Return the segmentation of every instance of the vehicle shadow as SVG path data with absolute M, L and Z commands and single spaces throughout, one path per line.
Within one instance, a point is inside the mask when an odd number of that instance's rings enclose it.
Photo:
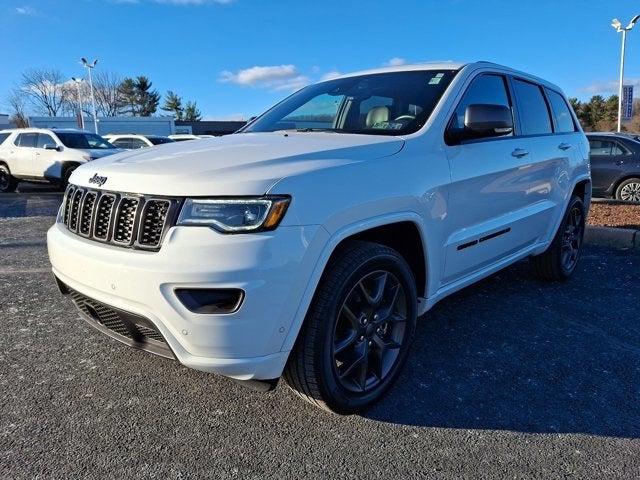
M 530 276 L 527 263 L 522 262 L 444 300 L 419 321 L 413 348 L 402 376 L 382 402 L 367 413 L 365 417 L 390 423 L 443 428 L 505 430 L 536 433 L 580 433 L 607 436 L 639 438 L 640 431 L 640 328 L 638 303 L 640 284 L 635 273 L 640 270 L 640 255 L 626 251 L 606 251 L 590 246 L 585 252 L 578 271 L 570 281 L 557 284 L 536 281 Z
M 18 193 L 0 193 L 0 218 L 13 217 L 52 216 L 56 215 L 62 200 L 62 193 L 51 189 L 47 189 L 43 188 L 39 189 L 32 188 L 22 190 Z

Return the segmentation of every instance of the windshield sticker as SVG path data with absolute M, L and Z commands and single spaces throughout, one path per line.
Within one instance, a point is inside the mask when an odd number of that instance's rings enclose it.
M 429 84 L 430 85 L 436 85 L 440 83 L 444 76 L 444 73 L 439 73 L 434 76 L 434 77 L 430 79 Z

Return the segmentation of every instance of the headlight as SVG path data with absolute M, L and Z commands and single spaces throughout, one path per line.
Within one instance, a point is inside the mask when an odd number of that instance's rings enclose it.
M 265 196 L 267 197 L 224 199 L 187 199 L 182 207 L 177 224 L 182 225 L 190 225 L 209 226 L 225 233 L 234 233 L 260 231 L 275 229 L 282 219 L 290 202 L 290 197 L 284 196 Z

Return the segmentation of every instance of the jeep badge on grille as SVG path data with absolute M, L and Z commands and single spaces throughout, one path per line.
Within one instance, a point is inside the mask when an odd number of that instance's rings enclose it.
M 94 176 L 89 179 L 89 183 L 97 184 L 98 186 L 102 186 L 107 180 L 107 176 L 100 176 L 96 173 L 95 172 Z

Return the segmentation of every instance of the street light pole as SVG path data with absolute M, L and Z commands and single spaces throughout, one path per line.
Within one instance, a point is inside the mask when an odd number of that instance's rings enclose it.
M 90 94 L 92 105 L 92 112 L 94 124 L 94 130 L 97 135 L 98 132 L 98 124 L 96 112 L 94 92 L 93 88 L 92 77 L 92 70 L 96 65 L 98 61 L 96 58 L 91 64 L 83 57 L 81 60 L 82 64 L 87 68 L 88 72 L 90 88 Z
M 85 129 L 85 125 L 83 113 L 83 108 L 81 90 L 82 79 L 77 79 L 79 78 L 71 77 L 72 81 L 76 84 L 77 90 L 78 107 L 78 111 L 80 118 L 81 129 L 83 130 Z
M 631 30 L 635 26 L 636 22 L 640 19 L 640 15 L 636 15 L 625 28 L 618 19 L 613 19 L 611 25 L 618 33 L 622 33 L 622 41 L 620 63 L 618 98 L 618 109 L 617 132 L 621 132 L 622 120 L 623 92 L 624 70 L 625 59 L 626 39 L 627 32 Z

